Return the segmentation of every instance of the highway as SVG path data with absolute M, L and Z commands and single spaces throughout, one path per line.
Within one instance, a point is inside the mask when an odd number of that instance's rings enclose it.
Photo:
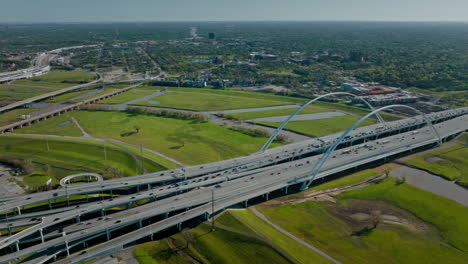
M 233 171 L 228 178 L 222 173 L 206 176 L 195 177 L 182 184 L 174 183 L 156 188 L 103 201 L 80 206 L 72 210 L 44 217 L 39 223 L 0 241 L 0 248 L 12 246 L 18 241 L 32 235 L 38 236 L 43 231 L 59 223 L 64 223 L 64 232 L 62 237 L 53 238 L 35 246 L 22 248 L 18 251 L 0 257 L 0 262 L 8 261 L 37 252 L 44 248 L 55 248 L 48 256 L 53 256 L 58 253 L 62 253 L 71 247 L 78 245 L 95 237 L 108 234 L 109 241 L 60 261 L 57 263 L 75 263 L 116 250 L 131 242 L 194 218 L 211 214 L 211 190 L 216 191 L 215 211 L 264 195 L 276 190 L 280 190 L 305 181 L 304 177 L 321 156 L 321 154 L 275 164 L 271 163 L 264 167 L 259 166 L 243 172 Z M 422 147 L 436 144 L 438 140 L 428 126 L 405 132 L 401 132 L 402 127 L 394 126 L 400 129 L 400 133 L 350 146 L 342 150 L 336 150 L 319 173 L 317 178 L 325 177 L 332 174 Z M 443 139 L 462 132 L 468 129 L 468 116 L 462 115 L 434 125 Z M 82 214 L 87 214 L 116 206 L 117 205 L 127 205 L 127 210 L 90 221 L 89 228 L 82 229 L 88 222 L 81 223 L 78 218 Z M 290 148 L 286 146 L 250 156 L 268 156 L 272 159 L 279 151 L 287 154 L 282 157 L 295 157 Z M 135 223 L 142 228 L 113 239 L 111 230 L 119 230 Z M 158 215 L 164 215 L 169 217 L 155 223 L 144 222 Z M 135 207 L 135 201 L 151 198 L 152 202 Z M 65 224 L 66 219 L 77 219 L 71 224 Z M 37 261 L 49 258 L 39 254 Z M 239 164 L 239 158 L 228 164 Z M 141 182 L 147 176 L 137 176 Z M 188 209 L 180 214 L 179 209 Z M 431 118 L 437 121 L 437 114 Z M 445 114 L 439 118 L 449 118 Z M 402 120 L 392 125 L 408 121 Z M 205 166 L 196 166 L 201 170 Z M 365 131 L 371 127 L 365 127 Z

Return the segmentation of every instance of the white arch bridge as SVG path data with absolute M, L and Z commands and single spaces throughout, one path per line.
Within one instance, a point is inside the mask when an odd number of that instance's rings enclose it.
M 78 185 L 70 185 L 67 192 L 63 189 L 12 198 L 6 201 L 0 212 L 7 212 L 13 228 L 27 223 L 32 226 L 0 240 L 0 263 L 15 261 L 27 263 L 42 263 L 56 260 L 57 263 L 79 263 L 121 249 L 143 238 L 152 238 L 153 234 L 174 227 L 181 229 L 186 222 L 196 219 L 205 219 L 229 207 L 240 203 L 246 205 L 250 199 L 267 199 L 271 193 L 287 192 L 294 187 L 305 189 L 315 180 L 377 161 L 384 160 L 416 150 L 437 145 L 446 140 L 468 130 L 468 108 L 464 108 L 425 115 L 411 107 L 402 105 L 394 105 L 372 110 L 342 133 L 309 140 L 259 152 L 240 158 L 144 175 Z M 109 194 L 122 189 L 126 191 L 107 200 L 82 204 L 77 207 L 54 208 L 53 214 L 43 208 L 45 217 L 39 222 L 32 221 L 26 210 L 32 204 L 72 195 L 105 192 Z M 358 128 L 363 121 L 380 112 L 391 108 L 403 108 L 418 112 L 420 116 Z M 63 229 L 63 235 L 58 237 L 51 232 L 52 228 L 58 226 Z M 117 206 L 127 209 L 112 214 L 112 217 L 103 217 Z M 345 150 L 335 151 L 344 142 L 349 142 Z M 353 145 L 348 136 L 357 142 Z M 5 222 L 0 220 L 0 230 Z

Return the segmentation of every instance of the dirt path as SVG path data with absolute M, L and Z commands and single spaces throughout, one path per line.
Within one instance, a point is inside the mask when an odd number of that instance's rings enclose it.
M 293 239 L 297 242 L 303 245 L 319 254 L 324 257 L 337 264 L 341 264 L 342 263 L 332 257 L 321 250 L 307 243 L 301 239 L 295 236 L 278 226 L 272 222 L 266 217 L 258 211 L 255 207 L 251 207 L 250 209 L 255 215 L 263 220 L 277 230 L 282 233 Z
M 79 123 L 74 117 L 70 117 L 71 121 L 77 126 L 83 135 L 83 137 L 90 138 L 92 137 L 83 129 Z

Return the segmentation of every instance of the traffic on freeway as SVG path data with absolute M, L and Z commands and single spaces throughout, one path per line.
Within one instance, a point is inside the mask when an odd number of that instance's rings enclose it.
M 306 176 L 321 157 L 323 149 L 337 138 L 336 134 L 285 146 L 226 161 L 189 167 L 175 170 L 97 183 L 79 185 L 68 188 L 10 199 L 1 210 L 5 213 L 14 208 L 21 214 L 21 207 L 50 199 L 81 193 L 99 193 L 99 186 L 103 190 L 113 190 L 134 188 L 136 192 L 116 197 L 108 196 L 104 200 L 58 209 L 52 214 L 30 218 L 13 218 L 10 222 L 3 218 L 1 228 L 24 226 L 30 220 L 29 228 L 10 235 L 0 241 L 0 249 L 3 253 L 0 262 L 5 262 L 28 256 L 24 261 L 37 261 L 32 263 L 40 263 L 56 256 L 65 257 L 82 247 L 83 243 L 103 235 L 108 241 L 59 261 L 59 263 L 76 263 L 121 248 L 126 244 L 170 227 L 182 225 L 186 221 L 199 217 L 207 217 L 230 206 L 247 201 L 256 197 L 267 196 L 271 191 L 281 190 L 308 180 Z M 438 144 L 439 140 L 429 126 L 424 126 L 422 116 L 356 129 L 346 141 L 342 148 L 335 150 L 315 178 L 318 179 L 362 165 Z M 465 108 L 425 116 L 433 122 L 438 135 L 444 140 L 468 130 L 468 119 Z M 130 230 L 124 235 L 114 237 L 114 230 Z M 108 215 L 108 208 L 121 207 L 121 211 Z M 216 208 L 215 212 L 210 212 L 213 201 Z M 83 222 L 80 218 L 92 218 Z M 131 230 L 130 226 L 137 226 L 136 230 Z M 47 252 L 40 249 L 50 248 Z

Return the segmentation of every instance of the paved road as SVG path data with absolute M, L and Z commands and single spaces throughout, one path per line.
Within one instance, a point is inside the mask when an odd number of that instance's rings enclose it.
M 75 255 L 64 262 L 80 261 L 89 256 L 95 256 L 111 250 L 119 249 L 125 244 L 166 228 L 193 218 L 211 212 L 211 197 L 209 189 L 214 189 L 216 193 L 216 199 L 215 203 L 216 211 L 221 210 L 229 206 L 305 180 L 304 177 L 317 162 L 321 155 L 309 157 L 274 165 L 277 161 L 299 156 L 309 151 L 315 151 L 314 144 L 328 144 L 322 139 L 311 140 L 310 145 L 294 144 L 273 149 L 263 153 L 191 168 L 181 176 L 186 177 L 187 173 L 201 176 L 193 177 L 182 185 L 177 184 L 165 185 L 158 189 L 145 191 L 132 196 L 123 196 L 97 204 L 86 205 L 74 210 L 57 214 L 46 218 L 40 223 L 16 234 L 0 242 L 0 249 L 22 238 L 35 233 L 40 229 L 65 221 L 81 213 L 85 214 L 94 211 L 113 207 L 153 196 L 158 197 L 169 197 L 152 203 L 114 214 L 112 219 L 98 219 L 99 223 L 91 224 L 85 233 L 77 232 L 52 240 L 40 245 L 24 249 L 13 254 L 14 258 L 21 254 L 27 254 L 44 246 L 66 241 L 80 243 L 85 239 L 93 234 L 98 234 L 110 228 L 121 228 L 125 226 L 162 213 L 188 207 L 193 208 L 184 213 L 175 215 L 157 223 L 142 228 L 136 231 L 111 240 L 88 250 L 83 255 Z M 437 142 L 429 127 L 419 128 L 417 132 L 411 131 L 389 136 L 385 138 L 349 147 L 347 151 L 339 150 L 330 158 L 320 172 L 317 178 L 323 177 L 399 153 L 407 150 Z M 437 130 L 444 137 L 450 134 L 466 130 L 468 126 L 468 116 L 461 116 L 436 125 Z M 248 169 L 240 172 L 232 170 L 228 175 L 223 172 L 206 175 L 200 174 L 201 171 L 213 172 L 212 166 L 222 171 L 223 166 L 237 166 Z M 129 182 L 142 183 L 146 176 L 136 176 L 129 179 L 119 179 L 109 183 L 130 187 Z M 417 118 L 397 121 L 388 125 L 398 129 L 406 122 L 417 123 Z M 177 171 L 173 171 L 172 175 L 163 175 L 164 172 L 152 174 L 153 180 L 166 178 L 171 179 Z M 25 198 L 29 202 L 38 201 L 36 197 L 47 196 L 47 192 L 30 195 Z M 381 131 L 379 127 L 369 126 L 353 134 L 354 139 L 373 127 L 377 131 Z M 245 160 L 252 161 L 252 157 L 260 162 L 249 170 L 245 164 Z M 436 113 L 432 118 L 445 118 L 445 114 L 457 112 Z M 9 202 L 10 205 L 24 202 L 23 198 Z M 54 190 L 58 195 L 63 196 L 63 190 Z M 2 256 L 1 260 L 9 259 L 13 256 Z M 186 190 L 193 190 L 186 193 L 175 195 Z M 261 163 L 265 157 L 269 162 Z M 205 185 L 208 189 L 197 189 Z M 258 169 L 260 164 L 267 167 Z M 84 186 L 73 188 L 81 190 Z M 86 186 L 96 186 L 94 183 Z
M 314 120 L 325 119 L 345 115 L 344 113 L 340 112 L 324 112 L 322 113 L 317 113 L 307 114 L 297 115 L 290 121 L 303 121 Z M 248 121 L 259 122 L 282 122 L 289 118 L 289 115 L 285 116 L 280 116 L 261 118 L 254 119 Z

